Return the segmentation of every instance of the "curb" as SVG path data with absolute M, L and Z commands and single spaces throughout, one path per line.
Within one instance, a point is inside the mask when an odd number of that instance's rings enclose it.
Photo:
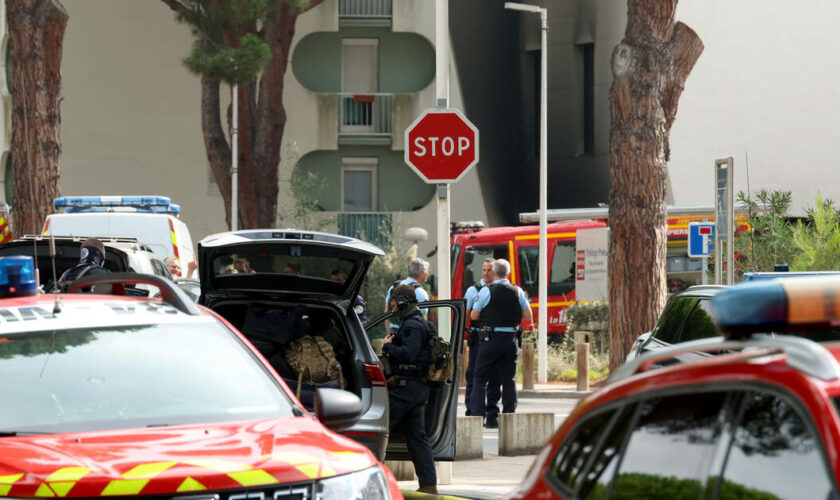
M 575 390 L 569 391 L 557 391 L 535 390 L 517 390 L 517 397 L 525 399 L 579 399 L 592 393 L 591 391 L 581 392 Z

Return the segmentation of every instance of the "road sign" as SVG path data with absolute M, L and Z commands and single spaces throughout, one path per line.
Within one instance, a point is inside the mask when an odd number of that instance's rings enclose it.
M 688 257 L 708 257 L 714 249 L 715 231 L 715 222 L 691 222 L 688 226 Z
M 477 128 L 456 109 L 427 109 L 405 130 L 405 162 L 426 182 L 431 184 L 452 183 L 459 181 L 478 161 L 479 156 L 478 147 L 479 134 Z

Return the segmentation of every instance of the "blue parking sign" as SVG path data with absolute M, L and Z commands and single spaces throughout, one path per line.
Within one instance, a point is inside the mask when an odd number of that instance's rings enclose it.
M 688 226 L 688 257 L 708 257 L 714 249 L 715 225 L 713 222 L 691 222 Z

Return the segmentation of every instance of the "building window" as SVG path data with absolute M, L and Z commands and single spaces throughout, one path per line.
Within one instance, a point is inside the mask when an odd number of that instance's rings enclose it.
M 342 158 L 342 212 L 372 212 L 377 210 L 377 176 L 378 158 Z

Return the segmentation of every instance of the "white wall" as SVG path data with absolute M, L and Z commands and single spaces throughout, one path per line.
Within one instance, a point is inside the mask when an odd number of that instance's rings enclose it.
M 687 81 L 671 134 L 670 176 L 677 204 L 710 204 L 714 201 L 713 168 L 715 159 L 733 156 L 735 164 L 735 191 L 747 191 L 747 156 L 749 161 L 749 187 L 752 192 L 760 188 L 792 190 L 795 212 L 800 214 L 812 205 L 817 189 L 826 197 L 840 201 L 840 172 L 837 149 L 840 144 L 840 96 L 837 79 L 840 74 L 840 58 L 836 55 L 840 44 L 840 3 L 835 0 L 812 0 L 804 3 L 785 0 L 681 0 L 677 12 L 677 18 L 692 27 L 704 41 L 705 49 Z

